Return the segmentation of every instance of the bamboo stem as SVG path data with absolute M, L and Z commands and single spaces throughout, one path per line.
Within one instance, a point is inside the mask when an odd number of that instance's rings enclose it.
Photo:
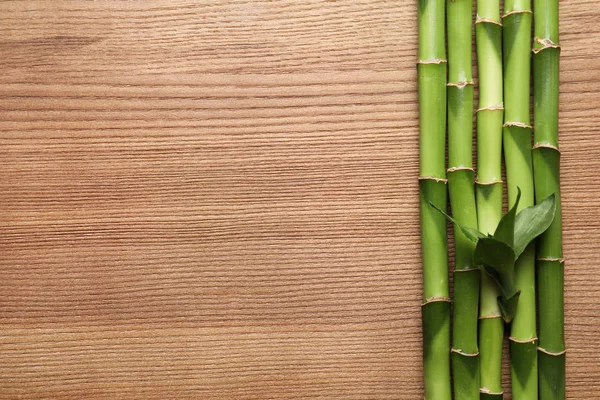
M 503 111 L 502 62 L 502 28 L 500 20 L 500 7 L 499 0 L 477 0 L 477 20 L 475 25 L 477 49 L 477 60 L 479 75 L 479 101 L 477 117 L 477 207 L 478 229 L 484 233 L 493 234 L 502 215 L 502 196 L 501 163 Z M 503 332 L 504 325 L 497 301 L 500 292 L 488 274 L 481 273 L 479 342 L 480 358 L 480 389 L 482 398 L 496 399 L 502 397 L 501 367 Z
M 517 211 L 534 204 L 533 170 L 532 169 L 530 111 L 529 103 L 530 93 L 530 46 L 532 13 L 531 8 L 531 0 L 505 0 L 503 21 L 504 91 L 505 101 L 504 149 L 507 179 L 509 206 L 514 205 L 518 188 L 522 191 Z M 538 396 L 535 279 L 535 247 L 532 243 L 519 258 L 515 264 L 516 284 L 521 293 L 514 318 L 511 324 L 510 346 L 512 394 L 514 400 L 537 400 Z
M 540 201 L 546 196 L 556 193 L 557 206 L 554 220 L 550 227 L 539 239 L 537 269 L 539 309 L 539 400 L 565 400 L 565 354 L 564 331 L 564 270 L 562 248 L 562 222 L 560 208 L 560 184 L 558 139 L 559 63 L 558 0 L 534 0 L 534 20 L 535 24 L 533 57 L 534 71 L 534 119 L 535 123 L 533 159 L 534 165 L 536 200 Z
M 448 159 L 449 163 L 448 176 L 449 195 L 452 213 L 456 220 L 466 226 L 477 228 L 477 217 L 474 188 L 474 174 L 472 162 L 473 100 L 472 61 L 472 0 L 447 0 L 448 66 Z M 452 345 L 453 388 L 455 400 L 479 400 L 479 353 L 477 341 L 479 288 L 480 272 L 473 262 L 474 243 L 465 237 L 461 230 L 455 225 L 454 229 L 455 245 L 455 255 Z
M 445 13 L 444 0 L 418 0 L 419 41 L 418 70 L 418 80 L 420 123 L 420 177 L 419 181 L 420 193 L 422 256 L 423 268 L 423 296 L 422 317 L 423 339 L 423 364 L 425 399 L 434 400 L 451 400 L 450 365 L 450 305 L 448 283 L 448 271 L 446 222 L 445 217 L 429 206 L 429 201 L 442 209 L 446 209 L 447 199 L 445 157 L 446 109 Z

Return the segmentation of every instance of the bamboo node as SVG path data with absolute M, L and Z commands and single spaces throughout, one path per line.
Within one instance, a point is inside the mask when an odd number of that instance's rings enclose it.
M 475 357 L 479 355 L 479 351 L 478 351 L 474 353 L 467 353 L 465 352 L 461 349 L 456 349 L 452 348 L 451 351 L 451 353 L 455 353 L 463 356 L 470 357 Z
M 425 65 L 430 64 L 438 64 L 447 63 L 447 60 L 445 59 L 431 59 L 429 60 L 419 60 L 418 59 L 417 64 L 421 64 Z
M 422 308 L 423 307 L 429 304 L 437 302 L 444 302 L 451 303 L 451 299 L 449 297 L 441 296 L 436 296 L 426 299 L 426 301 L 422 304 Z
M 465 272 L 465 273 L 468 272 L 479 271 L 480 269 L 481 268 L 474 267 L 473 268 L 457 269 L 454 270 L 454 273 Z
M 529 344 L 536 343 L 538 339 L 537 337 L 529 338 L 531 339 L 519 340 L 510 335 L 509 340 L 515 343 L 522 344 Z
M 534 54 L 538 54 L 539 53 L 543 50 L 551 48 L 559 49 L 559 52 L 561 48 L 560 45 L 554 42 L 549 38 L 541 38 L 535 37 L 534 42 L 539 44 L 543 47 L 537 48 L 533 48 L 532 50 Z
M 521 122 L 515 121 L 510 121 L 512 122 L 507 122 L 503 124 L 503 127 L 519 127 L 524 129 L 528 129 L 532 130 L 533 129 L 532 126 L 526 124 Z
M 489 111 L 504 110 L 504 108 L 503 104 L 498 104 L 500 105 L 494 105 L 481 108 L 477 109 L 476 112 L 485 111 Z
M 501 396 L 503 395 L 503 391 L 497 392 L 493 392 L 489 389 L 485 387 L 481 388 L 480 389 L 480 393 L 486 394 L 494 396 Z
M 548 143 L 544 143 L 538 142 L 533 145 L 532 150 L 540 148 L 545 148 L 552 149 L 556 151 L 560 154 L 560 149 L 559 151 L 558 147 Z
M 560 356 L 566 354 L 566 349 L 558 352 L 552 352 L 547 350 L 543 348 L 538 346 L 537 349 L 539 351 L 548 355 L 553 356 Z
M 502 318 L 502 315 L 500 314 L 496 314 L 498 315 L 493 315 L 479 316 L 478 318 L 479 320 L 488 319 L 497 319 Z
M 471 167 L 464 167 L 460 166 L 462 167 L 451 167 L 447 169 L 447 171 L 448 173 L 460 171 L 465 170 L 469 171 L 473 171 L 475 170 Z
M 490 186 L 496 184 L 500 184 L 504 182 L 501 180 L 495 180 L 484 182 L 482 182 L 477 179 L 476 178 L 475 184 L 483 186 Z
M 498 26 L 502 27 L 502 22 L 487 18 L 483 18 L 478 15 L 477 15 L 475 23 L 475 25 L 482 23 L 489 23 L 494 24 Z
M 509 16 L 517 14 L 532 14 L 532 11 L 530 10 L 512 10 L 512 11 L 505 13 L 502 17 L 503 19 Z
M 451 83 L 447 83 L 447 87 L 455 87 L 461 89 L 466 87 L 467 86 L 474 86 L 473 81 L 460 81 L 462 82 Z
M 537 261 L 542 261 L 555 262 L 564 263 L 565 262 L 564 258 L 559 258 L 545 257 L 544 257 L 537 258 Z
M 443 183 L 447 183 L 447 179 L 431 176 L 421 176 L 417 179 L 420 181 L 421 180 L 433 180 L 439 183 L 441 182 Z

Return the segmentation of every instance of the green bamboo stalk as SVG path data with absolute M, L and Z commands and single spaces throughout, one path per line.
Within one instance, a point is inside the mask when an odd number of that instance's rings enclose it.
M 521 191 L 521 200 L 518 205 L 517 211 L 534 204 L 534 192 L 531 147 L 530 104 L 529 106 L 530 90 L 531 20 L 532 22 L 531 0 L 506 0 L 504 6 L 503 33 L 505 119 L 503 137 L 509 204 L 510 208 L 515 202 L 519 187 Z M 519 258 L 515 264 L 516 286 L 521 292 L 514 318 L 511 324 L 510 345 L 512 394 L 514 400 L 537 400 L 538 396 L 535 280 L 535 247 L 532 243 Z
M 418 0 L 419 41 L 418 58 L 418 81 L 420 124 L 420 176 L 419 180 L 420 194 L 422 256 L 423 268 L 423 295 L 422 318 L 423 340 L 423 366 L 425 399 L 434 400 L 451 400 L 450 364 L 450 304 L 448 282 L 448 268 L 446 222 L 445 217 L 429 206 L 430 202 L 443 209 L 446 209 L 447 199 L 445 158 L 446 104 L 445 15 L 444 0 Z
M 474 174 L 472 162 L 473 100 L 472 59 L 472 0 L 447 0 L 448 72 L 448 181 L 451 209 L 454 217 L 459 223 L 472 228 L 477 228 L 477 217 L 474 188 Z M 473 262 L 474 243 L 465 236 L 456 224 L 454 228 L 455 252 L 452 346 L 453 387 L 455 400 L 479 400 L 479 355 L 477 339 L 480 271 Z
M 533 62 L 534 70 L 534 121 L 535 125 L 533 153 L 534 176 L 536 201 L 540 201 L 546 196 L 555 193 L 557 206 L 554 220 L 550 227 L 539 239 L 537 254 L 537 268 L 539 315 L 539 400 L 565 400 L 564 293 L 564 266 L 562 250 L 562 222 L 560 208 L 560 186 L 558 138 L 559 62 L 558 0 L 534 0 L 534 36 Z
M 477 113 L 477 183 L 476 188 L 478 228 L 482 233 L 493 234 L 502 216 L 502 196 L 501 163 L 503 113 L 502 58 L 502 26 L 500 20 L 500 7 L 499 0 L 477 0 L 477 20 L 475 25 L 479 79 L 479 103 Z M 480 365 L 480 390 L 482 399 L 502 399 L 501 367 L 504 326 L 497 300 L 499 291 L 492 279 L 486 274 L 482 272 L 481 277 L 479 316 L 480 320 L 479 335 Z

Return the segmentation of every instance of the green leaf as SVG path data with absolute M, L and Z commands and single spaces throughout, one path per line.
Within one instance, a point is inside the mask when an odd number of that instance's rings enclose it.
M 477 243 L 474 254 L 474 259 L 475 263 L 484 265 L 486 271 L 496 282 L 500 288 L 503 296 L 510 299 L 516 292 L 514 267 L 515 259 L 513 249 L 505 243 L 494 238 L 481 238 Z
M 475 250 L 474 259 L 477 264 L 483 264 L 484 270 L 496 283 L 500 289 L 502 295 L 497 299 L 502 313 L 503 319 L 508 323 L 513 319 L 520 291 L 517 290 L 515 282 L 515 273 L 514 269 L 515 259 L 514 253 L 511 247 L 506 243 L 495 238 L 483 238 L 478 241 Z
M 439 208 L 431 202 L 429 202 L 429 205 L 446 217 L 449 221 L 456 225 L 468 239 L 475 243 L 481 238 L 485 238 L 486 235 L 475 229 L 466 226 L 460 223 L 445 212 Z
M 517 291 L 513 296 L 507 299 L 503 297 L 498 297 L 498 302 L 504 321 L 508 324 L 511 322 L 515 315 L 520 295 L 520 291 Z
M 554 218 L 556 207 L 555 194 L 552 194 L 536 205 L 523 209 L 516 217 L 514 231 L 514 243 L 513 247 L 515 255 L 518 258 L 531 241 L 548 229 Z
M 517 208 L 520 200 L 521 195 L 521 191 L 519 187 L 517 187 L 518 192 L 517 195 L 516 200 L 512 208 L 503 216 L 499 222 L 493 237 L 498 240 L 502 241 L 512 248 L 513 248 L 514 238 L 515 220 Z
M 512 320 L 516 311 L 518 300 L 520 294 L 520 290 L 516 290 L 511 296 L 506 297 L 508 296 L 503 292 L 507 291 L 514 290 L 514 289 L 506 289 L 502 290 L 503 295 L 498 297 L 497 301 L 501 311 L 503 319 L 506 323 L 510 323 Z M 484 270 L 495 282 L 498 286 L 502 288 L 502 278 L 499 274 L 498 271 L 490 267 L 484 266 Z

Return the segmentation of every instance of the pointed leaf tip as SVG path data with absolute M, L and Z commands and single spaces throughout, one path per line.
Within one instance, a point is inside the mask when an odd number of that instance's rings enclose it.
M 445 216 L 445 218 L 457 226 L 467 238 L 471 241 L 475 243 L 481 238 L 485 238 L 487 236 L 482 233 L 476 229 L 471 228 L 464 225 L 460 223 L 452 217 L 438 207 L 429 200 L 429 205 L 440 213 Z
M 504 320 L 507 324 L 511 323 L 513 319 L 517 309 L 518 302 L 520 295 L 520 291 L 517 291 L 515 294 L 508 298 L 502 297 L 498 297 L 498 303 Z
M 521 191 L 519 187 L 517 187 L 518 192 L 517 195 L 516 200 L 512 208 L 503 216 L 499 222 L 493 237 L 498 240 L 502 241 L 512 248 L 514 244 L 514 238 L 515 220 L 517 208 L 521 197 Z

